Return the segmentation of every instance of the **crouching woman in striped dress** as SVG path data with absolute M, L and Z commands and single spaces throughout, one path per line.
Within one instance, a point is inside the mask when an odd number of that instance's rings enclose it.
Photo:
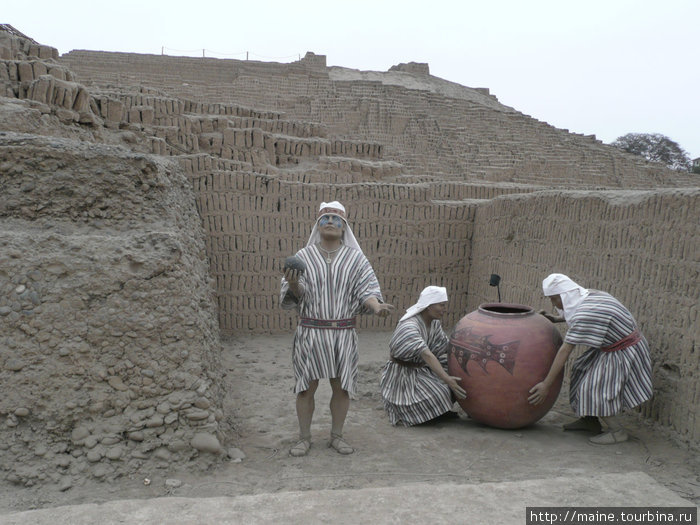
M 635 319 L 626 307 L 608 293 L 583 288 L 563 274 L 552 274 L 543 281 L 544 296 L 549 297 L 560 316 L 542 313 L 552 322 L 567 322 L 568 331 L 546 378 L 530 390 L 529 403 L 536 405 L 544 400 L 554 380 L 563 368 L 575 345 L 585 345 L 590 348 L 573 362 L 570 380 L 570 404 L 579 419 L 564 425 L 564 430 L 587 430 L 597 434 L 588 440 L 595 444 L 613 444 L 626 441 L 628 436 L 616 417 L 623 409 L 637 406 L 652 398 L 651 364 L 648 343 L 637 327 Z
M 425 422 L 450 412 L 456 398 L 464 399 L 467 392 L 456 382 L 461 379 L 447 374 L 447 348 L 449 341 L 441 325 L 440 321 L 446 309 L 447 301 L 446 289 L 442 287 L 430 286 L 422 291 L 418 303 L 409 308 L 399 322 L 390 342 L 390 359 L 383 369 L 381 381 L 381 392 L 385 409 L 393 425 L 411 426 Z

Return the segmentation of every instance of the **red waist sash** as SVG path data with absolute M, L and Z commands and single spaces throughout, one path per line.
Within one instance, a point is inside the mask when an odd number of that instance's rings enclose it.
M 354 329 L 356 325 L 356 318 L 329 320 L 301 317 L 299 323 L 301 326 L 321 329 Z
M 620 340 L 610 345 L 600 348 L 601 351 L 606 352 L 612 352 L 624 349 L 634 345 L 641 341 L 642 336 L 639 330 L 635 329 L 632 333 Z

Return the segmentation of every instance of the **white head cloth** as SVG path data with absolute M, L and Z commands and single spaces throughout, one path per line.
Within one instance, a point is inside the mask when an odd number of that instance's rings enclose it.
M 414 316 L 426 309 L 430 305 L 447 301 L 448 299 L 447 292 L 445 287 L 431 286 L 427 286 L 421 293 L 418 302 L 406 310 L 406 312 L 399 322 Z
M 310 246 L 320 242 L 320 233 L 318 229 L 318 221 L 321 216 L 328 214 L 339 216 L 344 222 L 345 226 L 342 239 L 343 244 L 352 248 L 362 251 L 347 221 L 345 208 L 339 201 L 327 202 L 322 202 L 319 209 L 316 222 L 306 246 Z
M 574 314 L 576 310 L 585 297 L 589 295 L 589 290 L 580 286 L 567 276 L 562 274 L 550 274 L 542 283 L 544 295 L 547 296 L 559 295 L 562 301 L 563 311 L 557 308 L 558 312 L 568 321 Z

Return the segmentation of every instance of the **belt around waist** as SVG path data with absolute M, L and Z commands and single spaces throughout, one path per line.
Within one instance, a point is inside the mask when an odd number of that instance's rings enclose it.
M 396 357 L 391 356 L 390 359 L 393 362 L 399 365 L 411 368 L 419 368 L 425 366 L 425 362 L 418 363 L 418 362 L 407 361 L 395 358 Z
M 624 349 L 634 345 L 638 343 L 642 338 L 640 331 L 635 329 L 635 331 L 630 334 L 622 339 L 610 345 L 600 348 L 601 351 L 606 352 L 612 352 Z
M 299 321 L 300 326 L 322 329 L 354 329 L 356 325 L 356 318 L 330 320 L 301 317 Z

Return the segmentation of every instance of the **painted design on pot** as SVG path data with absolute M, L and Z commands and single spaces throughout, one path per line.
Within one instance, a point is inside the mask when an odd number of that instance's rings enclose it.
M 484 373 L 488 374 L 486 367 L 489 361 L 494 361 L 502 366 L 512 375 L 516 362 L 517 351 L 520 344 L 519 340 L 512 341 L 500 344 L 491 343 L 490 339 L 493 335 L 480 336 L 473 334 L 471 328 L 466 328 L 455 332 L 450 341 L 452 347 L 450 351 L 454 355 L 462 370 L 468 375 L 467 364 L 471 360 L 480 366 Z

